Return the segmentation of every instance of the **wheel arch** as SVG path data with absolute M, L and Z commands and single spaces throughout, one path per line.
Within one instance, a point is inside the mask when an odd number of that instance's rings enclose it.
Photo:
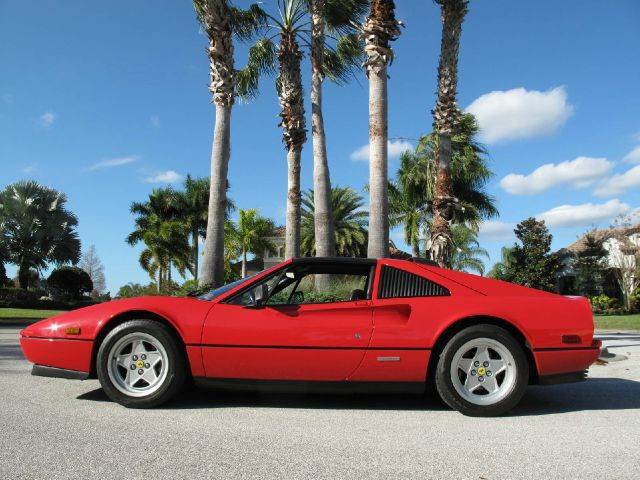
M 457 333 L 466 328 L 474 325 L 485 324 L 494 325 L 503 328 L 513 336 L 521 345 L 529 363 L 529 384 L 537 384 L 539 379 L 535 358 L 531 346 L 522 330 L 511 322 L 501 318 L 489 315 L 475 315 L 462 318 L 453 322 L 440 332 L 432 348 L 427 369 L 427 380 L 430 385 L 435 385 L 434 380 L 434 376 L 437 364 L 440 354 L 450 339 Z
M 103 340 L 113 329 L 125 322 L 131 320 L 150 320 L 155 321 L 167 327 L 178 343 L 186 359 L 187 360 L 186 345 L 180 333 L 174 324 L 166 317 L 154 312 L 147 310 L 129 310 L 118 314 L 109 319 L 101 328 L 94 339 L 91 357 L 91 363 L 90 378 L 97 378 L 96 364 L 98 351 Z

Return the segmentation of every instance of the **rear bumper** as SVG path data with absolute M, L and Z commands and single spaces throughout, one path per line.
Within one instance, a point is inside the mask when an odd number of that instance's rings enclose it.
M 89 377 L 89 373 L 80 371 L 59 368 L 40 365 L 35 364 L 37 365 L 33 365 L 31 374 L 34 376 L 38 376 L 54 378 L 60 378 L 78 380 L 85 380 Z
M 543 377 L 551 377 L 563 375 L 575 376 L 586 370 L 600 355 L 601 342 L 595 339 L 589 347 L 583 347 L 560 349 L 540 349 L 533 352 L 537 366 L 538 372 L 541 382 Z
M 585 381 L 587 378 L 587 370 L 582 370 L 584 371 L 564 373 L 552 375 L 540 376 L 539 379 L 539 385 L 553 385 L 567 383 L 573 383 Z

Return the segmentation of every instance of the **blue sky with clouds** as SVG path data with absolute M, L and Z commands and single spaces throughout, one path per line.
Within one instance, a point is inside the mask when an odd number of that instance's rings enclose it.
M 94 244 L 106 267 L 108 288 L 113 291 L 128 281 L 147 282 L 148 278 L 136 263 L 139 251 L 123 242 L 134 222 L 127 209 L 132 201 L 143 200 L 154 187 L 179 183 L 185 175 L 207 176 L 214 114 L 207 88 L 208 66 L 204 52 L 205 44 L 189 1 L 34 1 L 0 0 L 0 187 L 28 177 L 68 193 L 70 208 L 79 216 L 79 232 L 84 245 Z M 461 40 L 459 104 L 479 117 L 495 176 L 488 188 L 497 198 L 501 218 L 483 225 L 481 241 L 496 260 L 501 246 L 513 242 L 512 226 L 529 215 L 546 219 L 554 236 L 554 247 L 565 246 L 592 225 L 607 226 L 619 214 L 633 214 L 640 205 L 640 95 L 640 1 L 601 2 L 576 0 L 527 2 L 472 0 Z M 397 0 L 398 17 L 407 25 L 395 46 L 396 59 L 389 72 L 389 134 L 393 142 L 390 169 L 395 170 L 399 153 L 431 128 L 440 33 L 438 9 L 431 1 Z M 231 194 L 240 208 L 257 207 L 280 223 L 284 222 L 286 163 L 278 124 L 278 108 L 273 79 L 263 79 L 260 98 L 234 108 L 232 129 Z M 367 181 L 367 82 L 362 72 L 346 87 L 326 86 L 325 104 L 329 159 L 333 183 L 361 190 Z M 302 186 L 309 187 L 313 179 L 310 141 L 303 152 Z M 238 67 L 245 61 L 246 46 L 236 46 Z M 395 231 L 392 236 L 401 245 L 402 235 Z

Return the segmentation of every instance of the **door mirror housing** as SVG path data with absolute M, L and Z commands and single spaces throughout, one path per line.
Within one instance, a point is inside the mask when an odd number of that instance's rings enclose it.
M 255 300 L 252 306 L 258 308 L 265 306 L 268 299 L 268 288 L 266 284 L 267 283 L 263 283 L 257 287 L 255 293 Z

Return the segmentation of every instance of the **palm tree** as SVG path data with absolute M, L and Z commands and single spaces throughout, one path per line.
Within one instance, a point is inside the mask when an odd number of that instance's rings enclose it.
M 20 287 L 26 290 L 29 286 L 30 270 L 46 268 L 48 263 L 63 264 L 68 262 L 77 263 L 80 256 L 80 242 L 76 229 L 78 222 L 77 217 L 66 208 L 67 199 L 64 194 L 33 181 L 22 181 L 7 186 L 0 194 L 0 234 L 6 260 L 18 266 L 18 277 Z
M 324 0 L 313 5 L 310 0 L 278 0 L 278 17 L 264 13 L 271 22 L 267 31 L 268 36 L 260 40 L 250 48 L 247 66 L 237 74 L 239 95 L 255 95 L 258 88 L 258 80 L 261 75 L 274 73 L 277 67 L 276 88 L 281 109 L 279 126 L 283 129 L 283 141 L 287 151 L 288 173 L 288 182 L 285 245 L 285 257 L 292 258 L 300 255 L 300 200 L 300 159 L 302 148 L 306 140 L 306 130 L 302 80 L 301 73 L 302 47 L 310 47 L 312 56 L 312 98 L 313 107 L 312 116 L 315 139 L 314 148 L 314 184 L 319 183 L 323 197 L 318 219 L 318 226 L 324 232 L 322 237 L 327 238 L 327 224 L 330 213 L 326 204 L 326 195 L 330 187 L 321 106 L 321 83 L 324 76 L 337 83 L 344 83 L 361 56 L 358 37 L 354 33 L 353 20 L 358 18 L 366 0 Z M 341 33 L 333 49 L 325 46 L 320 23 L 325 23 L 327 31 Z M 307 16 L 312 8 L 312 21 L 315 39 L 310 41 Z M 279 40 L 276 46 L 274 40 L 277 36 Z
M 437 159 L 437 170 L 435 182 L 435 193 L 433 205 L 433 219 L 429 247 L 431 258 L 441 266 L 451 266 L 452 241 L 450 222 L 453 217 L 453 211 L 456 207 L 455 197 L 452 196 L 451 175 L 451 164 L 452 160 L 451 145 L 451 138 L 456 129 L 460 114 L 456 99 L 457 89 L 457 78 L 458 56 L 462 23 L 467 12 L 468 0 L 435 0 L 441 7 L 442 27 L 441 48 L 438 71 L 438 96 L 436 106 L 434 110 L 434 121 L 439 143 Z
M 199 238 L 205 236 L 206 232 L 208 208 L 210 188 L 210 181 L 206 178 L 201 178 L 195 179 L 188 174 L 184 184 L 184 191 L 178 193 L 178 197 L 180 216 L 183 220 L 188 230 L 191 234 L 191 245 L 193 253 L 192 257 L 194 280 L 198 280 L 199 246 Z
M 231 236 L 236 237 L 242 259 L 242 270 L 241 274 L 243 278 L 247 276 L 247 255 L 251 253 L 259 255 L 268 249 L 274 249 L 274 244 L 268 237 L 274 236 L 275 226 L 273 221 L 265 217 L 260 216 L 258 209 L 250 209 L 246 210 L 240 209 L 237 225 L 226 225 L 231 231 Z
M 369 176 L 370 212 L 368 250 L 368 257 L 376 258 L 388 256 L 389 242 L 387 152 L 388 121 L 387 114 L 387 66 L 393 61 L 393 52 L 389 43 L 399 37 L 401 23 L 395 19 L 395 5 L 393 0 L 371 0 L 369 14 L 362 27 L 362 32 L 365 42 L 365 53 L 367 57 L 365 64 L 366 71 L 369 81 L 369 139 L 370 159 Z
M 477 236 L 477 230 L 470 228 L 464 224 L 457 224 L 452 227 L 453 250 L 451 265 L 454 270 L 472 270 L 484 276 L 485 266 L 482 258 L 489 258 L 488 252 L 480 246 Z
M 264 23 L 263 11 L 255 3 L 247 10 L 241 10 L 231 6 L 227 0 L 193 0 L 196 15 L 208 37 L 209 45 L 207 52 L 210 63 L 210 87 L 216 111 L 214 134 L 211 158 L 211 170 L 207 228 L 202 274 L 201 280 L 203 284 L 218 286 L 224 282 L 224 227 L 226 203 L 226 191 L 228 166 L 230 155 L 230 132 L 231 112 L 234 101 L 236 83 L 233 52 L 233 35 L 244 40 L 249 39 Z
M 516 261 L 514 254 L 515 247 L 509 247 L 505 246 L 501 248 L 501 260 L 495 263 L 491 270 L 489 271 L 488 276 L 492 278 L 508 281 L 512 281 L 509 277 L 509 272 Z
M 366 256 L 367 238 L 367 226 L 368 212 L 363 209 L 364 203 L 363 198 L 355 191 L 348 187 L 333 187 L 331 193 L 331 206 L 334 236 L 333 249 L 338 256 L 361 257 Z M 302 226 L 301 231 L 302 241 L 301 246 L 303 255 L 311 256 L 316 253 L 315 230 L 314 226 L 315 210 L 315 196 L 313 190 L 304 191 L 302 202 Z
M 158 291 L 162 290 L 165 284 L 171 281 L 171 269 L 174 265 L 183 277 L 187 270 L 192 270 L 192 249 L 189 243 L 189 232 L 180 216 L 179 203 L 175 192 L 171 188 L 153 189 L 147 202 L 132 202 L 130 209 L 131 213 L 136 215 L 134 231 L 128 235 L 126 240 L 131 246 L 143 241 L 146 248 L 142 251 L 139 260 L 142 267 L 154 279 L 158 274 L 157 283 Z
M 351 67 L 356 67 L 362 56 L 362 50 L 354 26 L 358 24 L 368 5 L 368 0 L 310 0 L 311 32 L 311 94 L 314 173 L 313 177 L 315 214 L 314 223 L 317 256 L 330 256 L 334 254 L 334 237 L 331 204 L 331 183 L 327 155 L 322 103 L 322 85 L 326 70 L 333 79 L 343 79 Z M 335 48 L 326 52 L 326 43 L 325 30 L 328 26 L 328 31 L 342 33 Z M 325 69 L 325 61 L 331 65 L 341 67 L 337 70 L 333 68 Z M 323 277 L 317 276 L 317 280 Z

